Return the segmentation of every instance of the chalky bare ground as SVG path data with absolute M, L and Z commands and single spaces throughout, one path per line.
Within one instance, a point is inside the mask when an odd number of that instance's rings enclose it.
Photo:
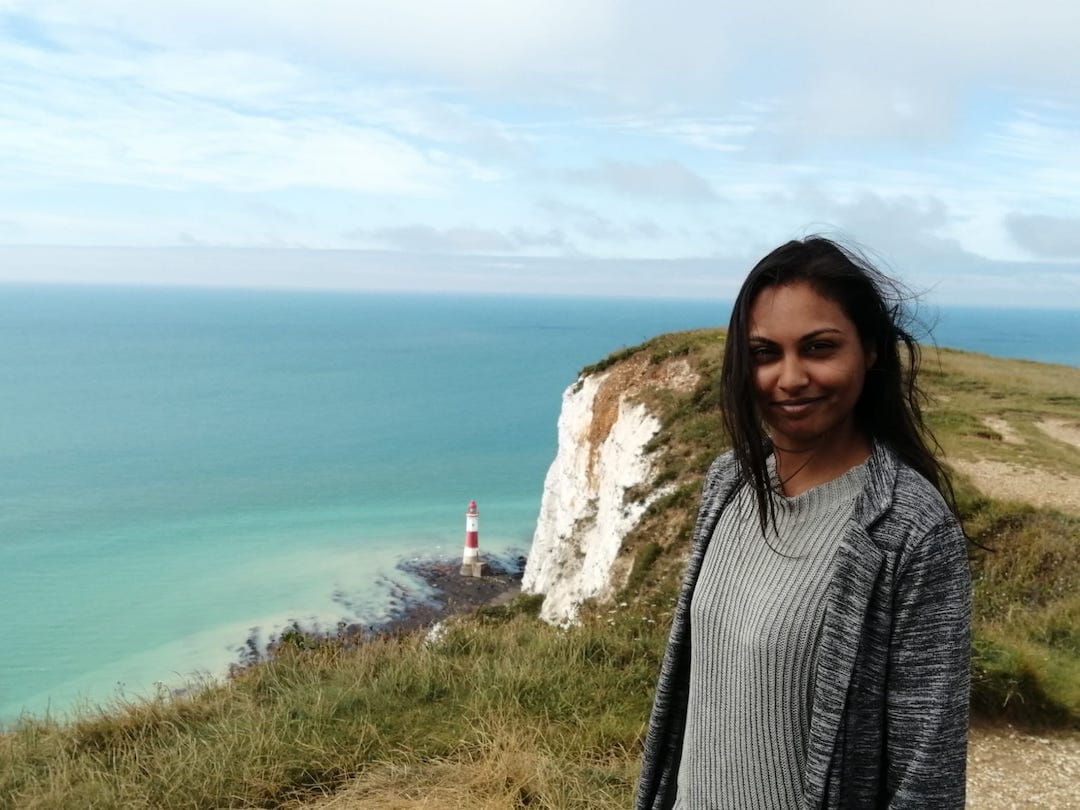
M 1080 808 L 1080 734 L 1060 732 L 1040 735 L 1020 732 L 1012 728 L 977 728 L 972 728 L 968 761 L 968 807 L 990 810 L 1024 808 Z M 1080 478 L 1060 471 L 1052 472 L 1020 464 L 981 458 L 955 464 L 971 477 L 979 488 L 995 496 L 1027 502 L 1080 514 Z M 1043 420 L 1033 423 L 1041 432 L 1054 441 L 1080 450 L 1080 426 L 1060 419 Z M 1016 427 L 1000 416 L 985 419 L 986 426 L 996 432 L 1007 445 L 1023 445 L 1026 441 Z

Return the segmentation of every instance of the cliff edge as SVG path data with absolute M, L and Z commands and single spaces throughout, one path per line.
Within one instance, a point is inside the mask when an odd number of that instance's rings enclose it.
M 1080 683 L 1077 679 L 1080 603 L 1080 506 L 1075 496 L 1080 487 L 1080 369 L 996 358 L 934 348 L 925 352 L 921 378 L 928 396 L 925 413 L 953 476 L 958 508 L 970 540 L 974 589 L 972 703 L 977 715 L 1020 722 L 1077 725 L 1080 714 Z M 663 335 L 587 368 L 565 393 L 558 428 L 558 452 L 546 479 L 540 514 L 522 585 L 526 592 L 545 595 L 541 617 L 563 626 L 588 617 L 591 603 L 606 610 L 641 609 L 645 620 L 663 624 L 670 617 L 689 545 L 703 474 L 727 444 L 721 422 L 719 374 L 725 335 L 717 329 Z
M 522 583 L 523 592 L 546 594 L 540 617 L 555 624 L 575 623 L 581 605 L 589 599 L 608 600 L 625 579 L 630 568 L 621 557 L 624 539 L 637 525 L 650 505 L 673 490 L 673 483 L 659 484 L 649 445 L 663 424 L 651 403 L 665 392 L 687 393 L 701 381 L 685 354 L 658 358 L 639 350 L 600 370 L 586 370 L 563 394 L 558 426 L 558 450 L 546 477 L 539 516 Z

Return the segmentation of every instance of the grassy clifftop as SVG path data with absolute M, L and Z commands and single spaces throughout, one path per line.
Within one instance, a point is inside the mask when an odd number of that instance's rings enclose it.
M 928 398 L 925 412 L 954 477 L 959 507 L 972 543 L 975 589 L 974 708 L 982 716 L 1023 722 L 1075 725 L 1080 721 L 1080 573 L 1080 369 L 995 358 L 970 353 L 933 349 L 926 351 L 923 380 Z M 636 558 L 622 598 L 633 601 L 648 598 L 672 599 L 692 525 L 700 480 L 710 460 L 725 447 L 717 406 L 720 392 L 716 382 L 723 346 L 722 334 L 713 330 L 664 335 L 638 348 L 658 364 L 680 356 L 691 358 L 701 374 L 701 384 L 685 395 L 660 391 L 649 404 L 662 416 L 664 428 L 651 443 L 662 481 L 675 483 L 675 491 L 652 507 L 624 546 Z
M 245 670 L 226 683 L 85 712 L 72 720 L 24 719 L 12 733 L 0 737 L 0 807 L 41 808 L 93 807 L 560 808 L 612 808 L 629 806 L 647 713 L 693 518 L 702 474 L 724 443 L 716 409 L 722 332 L 698 331 L 662 336 L 603 361 L 594 371 L 633 358 L 635 363 L 691 365 L 701 382 L 688 390 L 645 390 L 639 393 L 665 425 L 650 446 L 661 483 L 672 485 L 671 493 L 652 505 L 623 549 L 626 580 L 614 603 L 591 606 L 581 626 L 563 631 L 536 621 L 537 599 L 523 596 L 507 607 L 485 609 L 453 625 L 433 644 L 417 636 L 355 645 L 345 639 L 314 640 L 293 636 L 270 661 Z M 976 586 L 975 705 L 983 716 L 1063 726 L 1080 723 L 1080 511 L 1069 496 L 1080 492 L 1080 455 L 1075 444 L 1080 415 L 1080 370 L 941 351 L 926 357 L 931 422 L 956 473 L 962 510 L 972 537 L 993 552 L 975 550 Z

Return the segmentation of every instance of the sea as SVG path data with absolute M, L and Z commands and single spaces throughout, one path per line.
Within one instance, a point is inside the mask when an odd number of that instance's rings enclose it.
M 554 457 L 561 396 L 583 366 L 664 332 L 725 324 L 731 307 L 724 301 L 618 299 L 86 286 L 1 285 L 0 298 L 0 607 L 5 639 L 0 660 L 0 727 L 25 715 L 61 717 L 221 675 L 244 655 L 249 643 L 263 644 L 291 623 L 332 631 L 341 622 L 378 625 L 400 607 L 403 592 L 423 599 L 426 587 L 399 567 L 402 562 L 455 558 L 462 552 L 466 505 L 479 502 L 481 552 L 506 559 L 528 552 L 547 469 Z M 1080 311 L 942 308 L 932 313 L 938 345 L 1080 367 Z

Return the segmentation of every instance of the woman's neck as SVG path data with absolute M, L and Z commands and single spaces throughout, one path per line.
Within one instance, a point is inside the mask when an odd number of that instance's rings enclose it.
M 823 440 L 817 447 L 795 451 L 787 450 L 774 444 L 775 467 L 780 492 L 786 496 L 793 497 L 839 477 L 851 469 L 865 462 L 872 450 L 872 442 L 861 433 L 853 432 L 848 436 Z

